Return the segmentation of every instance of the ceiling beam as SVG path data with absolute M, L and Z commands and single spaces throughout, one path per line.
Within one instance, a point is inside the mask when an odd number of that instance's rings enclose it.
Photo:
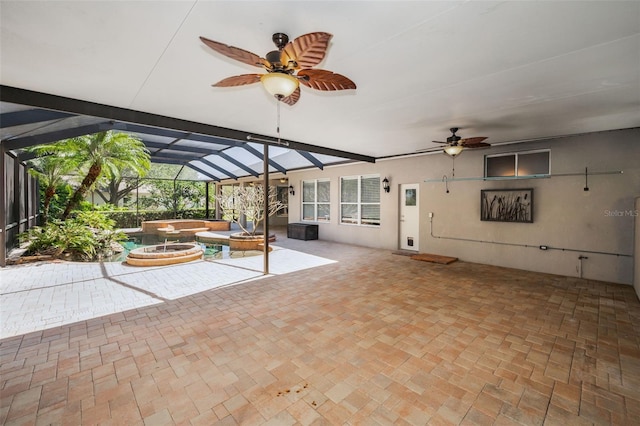
M 183 155 L 176 153 L 171 153 L 162 151 L 155 153 L 151 153 L 150 158 L 153 163 L 157 159 L 166 158 L 179 160 L 185 163 L 195 160 L 200 160 L 200 158 L 195 158 L 192 156 L 187 155 Z
M 149 113 L 70 98 L 1 85 L 0 90 L 0 101 L 49 109 L 59 111 L 102 118 L 129 123 L 136 123 L 149 126 L 211 136 L 241 143 L 245 143 L 255 135 L 267 142 L 272 139 L 266 136 L 252 134 L 242 131 Z M 288 144 L 290 149 L 300 150 L 344 158 L 357 161 L 375 162 L 375 157 L 322 147 L 289 140 L 284 140 L 280 142 Z M 273 140 L 273 145 L 279 145 L 277 140 Z
M 242 149 L 243 148 L 261 160 L 263 160 L 263 153 L 262 153 L 248 144 L 242 146 Z M 286 174 L 286 169 L 274 161 L 270 159 L 268 159 L 268 163 L 277 170 L 284 174 Z
M 248 166 L 244 164 L 222 151 L 220 151 L 215 154 L 217 155 L 223 159 L 233 164 L 255 177 L 259 177 L 259 173 L 254 170 Z
M 143 142 L 147 148 L 162 150 L 167 150 L 188 152 L 205 155 L 218 155 L 218 152 L 215 150 L 204 148 L 183 146 L 179 145 L 172 145 L 170 146 L 167 144 L 159 142 L 148 141 L 142 138 L 142 142 Z M 195 158 L 201 158 L 199 157 L 194 157 Z
M 296 152 L 306 159 L 306 160 L 310 162 L 321 170 L 323 170 L 324 164 L 319 160 L 311 154 L 305 151 L 302 151 L 296 150 Z
M 171 154 L 166 152 L 166 150 L 203 154 L 201 155 L 194 155 L 191 157 L 191 161 L 198 161 L 202 162 L 208 166 L 221 172 L 233 179 L 237 180 L 238 176 L 215 164 L 203 158 L 210 155 L 220 156 L 227 160 L 228 156 L 220 151 L 215 151 L 203 148 L 188 147 L 177 145 L 170 145 L 159 143 L 146 141 L 142 140 L 148 148 L 157 148 L 161 150 L 150 154 L 153 157 L 161 157 L 163 156 L 177 158 L 184 158 L 178 154 Z M 249 172 L 257 177 L 259 175 L 249 168 L 248 169 Z
M 32 146 L 49 143 L 80 136 L 97 133 L 103 131 L 111 130 L 112 126 L 109 122 L 105 122 L 71 128 L 29 136 L 15 138 L 1 141 L 7 150 L 23 149 Z
M 238 176 L 237 176 L 221 167 L 204 158 L 200 158 L 202 159 L 196 160 L 201 162 L 207 166 L 219 171 L 220 172 L 235 180 L 238 180 Z
M 176 165 L 185 166 L 197 171 L 202 174 L 208 177 L 217 182 L 221 181 L 219 178 L 201 169 L 196 166 L 194 166 L 187 162 L 175 159 L 165 158 L 161 158 L 155 162 L 159 163 Z
M 206 176 L 210 177 L 213 181 L 220 182 L 220 178 L 219 178 L 200 168 L 190 163 L 187 163 L 186 166 Z
M 33 159 L 37 157 L 42 157 L 33 152 L 24 151 L 21 151 L 17 152 L 17 157 L 21 162 L 25 162 Z
M 65 113 L 61 112 L 42 109 L 30 109 L 28 110 L 16 111 L 0 114 L 0 128 L 5 128 L 23 125 L 48 121 L 58 120 L 74 116 L 74 114 Z
M 376 157 L 353 153 L 336 149 L 313 145 L 286 139 L 276 139 L 272 137 L 268 137 L 252 134 L 247 134 L 247 140 L 253 142 L 267 144 L 271 146 L 284 147 L 291 149 L 304 151 L 331 156 L 343 158 L 354 161 L 359 161 L 372 163 L 376 163 Z
M 179 140 L 189 140 L 222 145 L 226 147 L 233 146 L 242 146 L 245 142 L 236 141 L 217 137 L 209 135 L 196 134 L 182 131 L 155 127 L 146 125 L 118 122 L 113 124 L 118 130 L 136 133 L 149 134 L 173 138 Z M 172 141 L 174 144 L 176 141 Z
M 188 162 L 188 161 L 170 158 L 162 157 L 163 158 L 158 158 L 153 161 L 155 163 L 169 164 L 185 166 Z

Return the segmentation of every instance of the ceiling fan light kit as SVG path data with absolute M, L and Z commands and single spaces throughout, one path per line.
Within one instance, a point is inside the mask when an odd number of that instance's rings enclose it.
M 285 73 L 275 72 L 262 75 L 260 79 L 264 87 L 268 93 L 277 98 L 290 96 L 299 86 L 299 81 L 294 77 Z
M 444 147 L 444 152 L 450 156 L 455 157 L 461 153 L 464 149 L 461 145 L 449 145 Z

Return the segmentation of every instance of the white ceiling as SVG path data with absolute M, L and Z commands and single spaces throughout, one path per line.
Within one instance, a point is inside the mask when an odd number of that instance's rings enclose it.
M 262 71 L 212 52 L 198 40 L 199 35 L 263 55 L 274 48 L 270 35 L 281 31 L 293 38 L 308 32 L 323 31 L 334 34 L 326 59 L 317 67 L 349 76 L 358 86 L 356 91 L 318 92 L 303 86 L 301 100 L 294 106 L 281 106 L 281 136 L 286 139 L 378 157 L 408 153 L 433 147 L 432 140 L 445 140 L 452 126 L 460 127 L 460 137 L 487 136 L 494 143 L 640 126 L 640 1 L 587 1 L 550 2 L 530 1 L 483 2 L 379 1 L 364 2 L 294 1 L 198 1 L 0 1 L 0 79 L 5 85 L 271 136 L 276 136 L 276 103 L 259 84 L 233 88 L 214 88 L 210 85 L 228 76 Z

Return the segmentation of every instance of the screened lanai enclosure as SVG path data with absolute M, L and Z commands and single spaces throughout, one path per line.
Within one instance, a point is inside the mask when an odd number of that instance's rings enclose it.
M 225 193 L 232 197 L 240 186 L 262 186 L 262 181 L 247 180 L 224 183 L 200 180 L 193 176 L 192 170 L 177 166 L 162 165 L 161 172 L 166 175 L 168 170 L 176 174 L 174 178 L 153 177 L 154 171 L 157 171 L 159 164 L 152 164 L 149 175 L 142 177 L 126 177 L 118 181 L 118 188 L 98 187 L 89 194 L 87 201 L 97 210 L 101 211 L 115 221 L 118 228 L 139 228 L 142 221 L 155 220 L 178 219 L 238 220 L 242 218 L 241 212 L 234 209 L 221 209 L 218 202 L 220 196 Z M 276 225 L 286 225 L 289 197 L 289 180 L 285 177 L 277 179 L 271 179 L 269 184 L 279 203 L 286 206 L 277 212 L 272 223 Z M 107 205 L 118 209 L 103 208 Z M 112 196 L 117 192 L 117 200 Z
M 34 155 L 28 148 L 61 140 L 110 130 L 127 133 L 141 140 L 149 152 L 152 163 L 176 166 L 180 172 L 169 178 L 164 178 L 174 190 L 185 185 L 200 186 L 204 194 L 199 206 L 205 218 L 221 218 L 220 210 L 215 208 L 215 193 L 229 186 L 249 184 L 257 182 L 276 187 L 282 199 L 288 192 L 287 172 L 309 168 L 322 168 L 326 166 L 355 161 L 375 162 L 373 157 L 273 137 L 167 117 L 5 86 L 0 86 L 0 191 L 0 266 L 5 266 L 9 251 L 18 246 L 18 236 L 41 221 L 41 205 L 38 182 L 29 172 Z M 133 225 L 137 226 L 142 218 L 142 201 L 150 180 L 139 179 L 127 202 L 128 206 L 138 211 Z M 89 201 L 99 205 L 104 201 L 102 195 L 93 192 Z M 184 214 L 184 209 L 175 206 L 165 210 L 174 215 Z M 191 177 L 181 179 L 185 169 L 190 171 Z M 280 220 L 287 221 L 284 215 Z

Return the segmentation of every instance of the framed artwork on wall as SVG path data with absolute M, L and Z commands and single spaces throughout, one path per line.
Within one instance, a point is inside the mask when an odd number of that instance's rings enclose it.
M 487 221 L 529 223 L 533 222 L 533 188 L 527 188 L 524 189 L 481 190 L 481 221 Z

